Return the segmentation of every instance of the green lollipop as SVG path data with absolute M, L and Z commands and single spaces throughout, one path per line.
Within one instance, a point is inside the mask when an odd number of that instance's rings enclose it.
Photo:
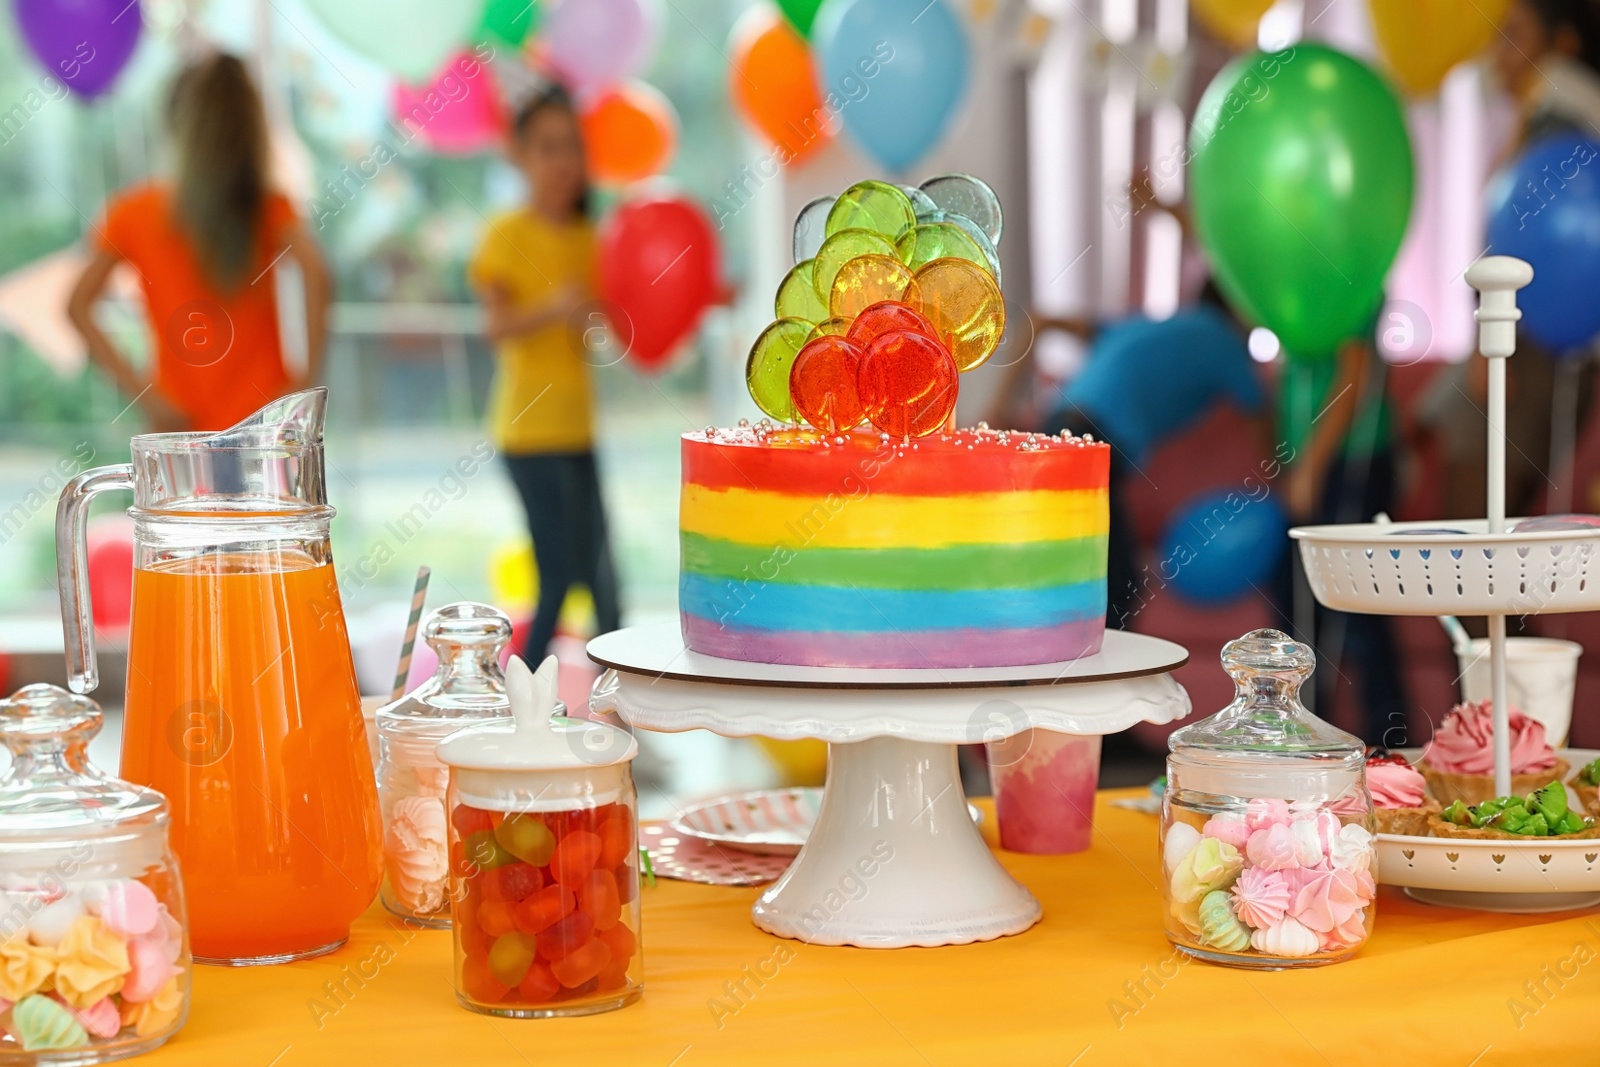
M 834 197 L 818 197 L 807 203 L 798 214 L 795 222 L 792 239 L 793 258 L 796 263 L 813 258 L 830 231 L 826 229 L 827 218 L 835 201 Z
M 866 255 L 883 255 L 894 257 L 899 253 L 890 239 L 870 230 L 850 228 L 834 233 L 824 241 L 815 258 L 813 281 L 818 298 L 825 307 L 829 305 L 836 276 L 843 265 L 852 259 Z
M 866 180 L 851 186 L 834 203 L 827 216 L 826 231 L 830 237 L 848 229 L 863 229 L 882 235 L 893 241 L 916 223 L 915 211 L 909 197 L 896 186 L 876 180 Z
M 896 246 L 899 257 L 914 271 L 937 259 L 952 258 L 967 260 L 994 274 L 993 266 L 981 247 L 969 232 L 955 222 L 946 220 L 919 224 L 900 238 Z
M 813 272 L 815 261 L 809 258 L 794 265 L 779 285 L 775 302 L 775 310 L 777 318 L 798 318 L 813 323 L 819 322 L 829 317 L 828 305 L 821 300 L 815 288 Z
M 770 417 L 786 423 L 799 422 L 799 417 L 791 397 L 789 384 L 791 367 L 812 329 L 812 323 L 798 318 L 780 318 L 765 329 L 751 348 L 746 367 L 746 380 L 750 395 L 759 408 Z

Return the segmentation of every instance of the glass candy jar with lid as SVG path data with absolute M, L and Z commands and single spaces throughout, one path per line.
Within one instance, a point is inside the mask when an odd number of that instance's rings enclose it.
M 449 926 L 446 790 L 448 772 L 435 753 L 439 742 L 467 724 L 510 716 L 510 707 L 498 658 L 513 635 L 509 617 L 491 606 L 467 601 L 445 605 L 430 615 L 423 626 L 423 637 L 437 656 L 438 672 L 406 696 L 380 708 L 375 716 L 379 739 L 378 788 L 384 831 L 384 875 L 380 896 L 387 910 L 425 926 Z
M 1161 828 L 1166 933 L 1176 948 L 1198 958 L 1238 966 L 1271 969 L 1324 964 L 1350 958 L 1371 935 L 1375 895 L 1372 803 L 1365 783 L 1363 742 L 1313 716 L 1299 701 L 1299 691 L 1316 666 L 1312 649 L 1275 630 L 1257 630 L 1225 646 L 1221 662 L 1236 683 L 1236 699 L 1219 713 L 1171 734 Z
M 637 1001 L 641 990 L 640 911 L 635 789 L 629 768 L 638 746 L 629 733 L 604 723 L 566 718 L 555 700 L 557 661 L 549 656 L 535 674 L 515 656 L 506 670 L 514 722 L 484 724 L 464 729 L 439 745 L 439 756 L 450 767 L 449 804 L 455 979 L 458 1001 L 471 1010 L 497 1015 L 527 1018 L 593 1014 Z
M 88 761 L 87 745 L 102 726 L 102 713 L 93 701 L 50 685 L 31 685 L 0 701 L 0 739 L 13 760 L 0 785 L 0 1063 L 69 1065 L 109 1062 L 152 1050 L 178 1031 L 187 1015 L 192 969 L 182 882 L 169 842 L 169 808 L 162 794 L 104 775 Z

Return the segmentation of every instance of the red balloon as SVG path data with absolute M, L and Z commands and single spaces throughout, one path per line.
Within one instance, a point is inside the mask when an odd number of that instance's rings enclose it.
M 718 249 L 713 227 L 702 210 L 690 200 L 677 195 L 655 192 L 640 195 L 620 205 L 602 226 L 599 238 L 599 289 L 611 320 L 611 327 L 626 356 L 645 371 L 658 368 L 688 338 L 718 291 Z
M 90 545 L 87 550 L 87 568 L 91 594 L 93 623 L 98 627 L 124 629 L 130 626 L 134 561 L 134 545 L 131 536 L 120 532 Z
M 943 345 L 920 334 L 904 331 L 891 331 L 872 340 L 859 364 L 858 391 L 871 425 L 897 438 L 924 436 L 943 427 L 954 412 L 958 389 L 958 371 L 953 358 Z
M 895 301 L 882 301 L 866 308 L 854 319 L 846 335 L 851 342 L 859 346 L 865 346 L 881 334 L 898 330 L 914 332 L 935 340 L 939 339 L 936 330 L 928 319 L 918 311 L 903 303 Z
M 799 352 L 790 370 L 790 394 L 797 410 L 814 427 L 827 433 L 837 433 L 853 428 L 861 422 L 864 412 L 857 385 L 858 369 L 862 353 L 860 348 L 845 338 L 825 334 L 810 341 Z

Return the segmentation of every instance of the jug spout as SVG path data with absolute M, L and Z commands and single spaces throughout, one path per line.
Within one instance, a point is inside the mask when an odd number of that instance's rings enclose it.
M 229 429 L 209 435 L 203 443 L 215 448 L 269 449 L 275 447 L 293 448 L 320 446 L 323 436 L 327 399 L 326 387 L 317 387 L 284 396 L 267 404 Z

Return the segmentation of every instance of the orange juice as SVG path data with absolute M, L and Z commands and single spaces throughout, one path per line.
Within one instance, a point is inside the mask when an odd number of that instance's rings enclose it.
M 381 838 L 374 779 L 366 742 L 348 637 L 332 566 L 294 549 L 247 554 L 211 554 L 135 569 L 121 775 L 166 793 L 172 810 L 171 840 L 183 868 L 194 955 L 212 960 L 261 961 L 307 955 L 336 946 L 346 938 L 350 924 L 374 899 L 381 873 Z

